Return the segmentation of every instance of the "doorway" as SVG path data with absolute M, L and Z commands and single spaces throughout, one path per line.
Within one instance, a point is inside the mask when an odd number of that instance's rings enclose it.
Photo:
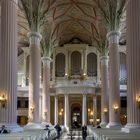
M 82 112 L 81 108 L 82 108 L 80 104 L 76 103 L 74 103 L 73 105 L 72 103 L 71 110 L 71 128 L 73 129 L 77 129 L 81 128 L 82 122 Z

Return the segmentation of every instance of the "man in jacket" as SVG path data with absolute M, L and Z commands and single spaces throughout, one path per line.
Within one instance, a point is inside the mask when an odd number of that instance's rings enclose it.
M 86 140 L 87 134 L 87 127 L 84 123 L 84 126 L 82 126 L 82 136 L 83 140 Z

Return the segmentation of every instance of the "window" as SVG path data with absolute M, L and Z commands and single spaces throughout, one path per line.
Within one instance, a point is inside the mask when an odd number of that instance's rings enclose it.
M 77 51 L 73 51 L 75 52 L 72 52 L 71 57 L 71 75 L 81 75 L 81 53 Z
M 65 73 L 65 55 L 62 53 L 60 53 L 56 55 L 55 68 L 56 69 L 55 74 L 56 77 L 64 77 Z
M 94 53 L 89 53 L 87 56 L 87 75 L 90 77 L 97 76 L 97 55 Z

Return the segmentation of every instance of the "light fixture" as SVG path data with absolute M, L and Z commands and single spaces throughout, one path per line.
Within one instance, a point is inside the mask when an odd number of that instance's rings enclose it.
M 89 119 L 89 122 L 92 123 L 93 121 L 93 119 Z
M 115 113 L 117 113 L 119 108 L 118 105 L 114 105 L 113 108 Z
M 105 113 L 109 112 L 108 111 L 107 107 L 106 109 L 105 107 L 103 111 L 105 112 L 103 113 Z
M 2 108 L 5 108 L 6 106 L 7 100 L 5 94 L 1 94 L 3 95 L 0 95 L 0 104 Z
M 59 115 L 60 116 L 62 116 L 62 112 L 60 110 Z
M 65 72 L 65 76 L 68 76 L 67 72 L 66 74 Z
M 61 112 L 63 112 L 63 108 L 61 108 Z
M 99 120 L 97 117 L 96 122 L 100 122 L 100 118 Z
M 32 105 L 30 108 L 31 113 L 34 113 L 34 107 Z
M 93 115 L 93 111 L 92 112 L 91 110 L 90 115 Z
M 84 76 L 86 76 L 86 73 L 83 73 Z
M 88 108 L 88 112 L 90 112 L 90 108 Z
M 140 109 L 140 97 L 139 95 L 136 99 L 137 103 Z

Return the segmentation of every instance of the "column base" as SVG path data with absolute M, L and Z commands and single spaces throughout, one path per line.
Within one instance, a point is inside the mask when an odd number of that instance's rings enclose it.
M 104 128 L 105 127 L 107 126 L 108 122 L 102 122 L 101 121 L 100 126 Z
M 2 124 L 1 122 L 0 126 L 5 125 L 6 129 L 11 132 L 13 133 L 18 132 L 22 132 L 23 130 L 23 128 L 16 124 Z
M 121 131 L 126 133 L 135 132 L 140 132 L 140 124 L 126 124 L 124 128 L 121 129 Z
M 105 127 L 108 128 L 113 128 L 120 129 L 121 128 L 121 124 L 116 122 L 111 122 Z
M 64 126 L 64 130 L 65 132 L 69 132 L 69 127 L 68 126 Z
M 29 122 L 25 127 L 24 125 L 24 129 L 45 129 L 45 126 L 43 124 L 39 123 L 37 123 Z

